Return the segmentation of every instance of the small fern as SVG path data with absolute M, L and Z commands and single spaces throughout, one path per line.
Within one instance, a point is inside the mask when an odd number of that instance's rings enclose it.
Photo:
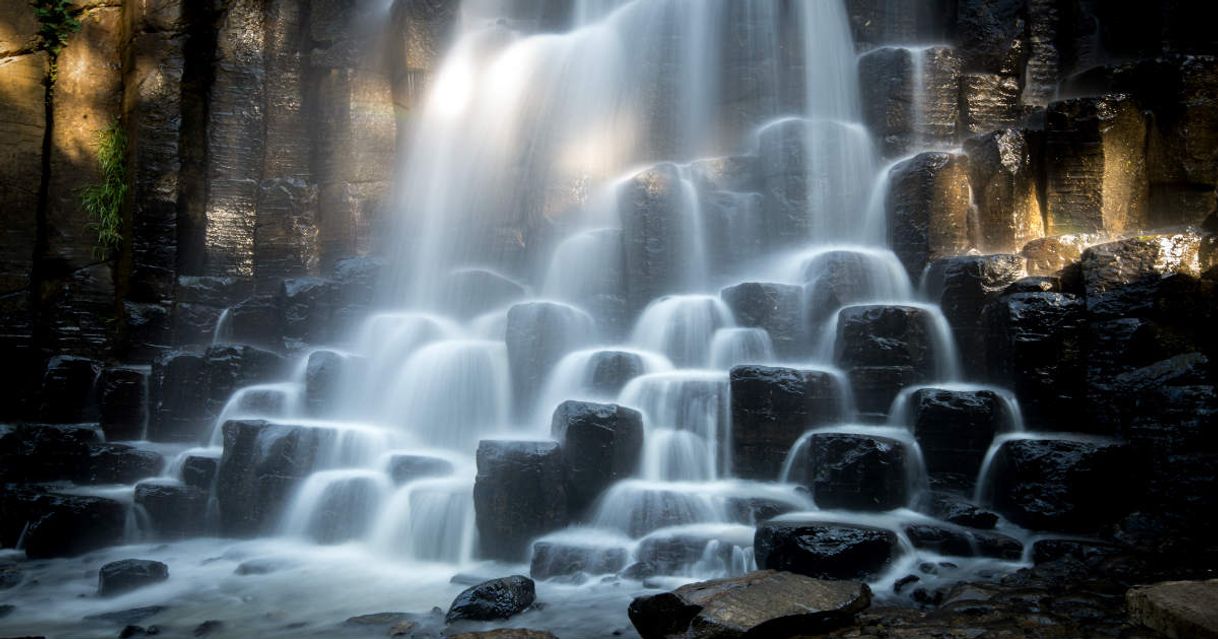
M 128 188 L 126 177 L 126 134 L 116 121 L 98 133 L 97 161 L 101 181 L 84 188 L 81 193 L 81 204 L 90 217 L 89 228 L 97 234 L 94 255 L 101 260 L 110 259 L 120 250 L 123 242 L 122 229 L 122 207 Z
M 30 0 L 29 4 L 33 9 L 36 17 L 40 24 L 39 34 L 42 39 L 42 47 L 56 57 L 67 43 L 69 37 L 82 27 L 78 16 L 80 11 L 74 7 L 72 0 Z

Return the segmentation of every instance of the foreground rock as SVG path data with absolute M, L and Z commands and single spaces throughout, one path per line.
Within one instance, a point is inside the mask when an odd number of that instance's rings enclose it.
M 818 507 L 826 509 L 839 509 L 869 511 L 885 511 L 905 505 L 908 497 L 907 483 L 906 450 L 902 443 L 890 438 L 853 434 L 825 433 L 812 435 L 808 445 L 807 484 Z
M 485 621 L 509 618 L 523 611 L 533 604 L 535 597 L 534 580 L 518 575 L 490 580 L 471 587 L 460 593 L 454 600 L 445 618 L 446 623 L 463 620 Z
M 792 521 L 769 521 L 758 527 L 754 539 L 754 550 L 758 568 L 788 571 L 819 579 L 868 579 L 876 576 L 889 566 L 898 553 L 898 538 L 894 531 L 873 527 L 822 521 Z
M 565 526 L 568 521 L 568 500 L 565 483 L 566 469 L 561 450 L 556 442 L 510 441 L 481 441 L 476 454 L 477 473 L 473 494 L 476 519 L 483 557 L 513 561 L 523 559 L 532 539 Z
M 854 615 L 870 605 L 871 592 L 865 584 L 854 582 L 830 582 L 783 572 L 764 570 L 742 576 L 690 584 L 668 593 L 636 598 L 628 609 L 629 617 L 643 639 L 664 639 L 672 637 L 695 639 L 726 639 L 749 637 L 780 638 L 815 634 L 839 627 L 849 622 Z
M 168 567 L 163 563 L 150 560 L 128 559 L 108 563 L 100 569 L 98 585 L 98 595 L 105 597 L 116 595 L 167 580 L 169 576 Z
M 1130 622 L 1149 628 L 1169 637 L 1208 639 L 1218 638 L 1218 580 L 1186 581 L 1167 582 L 1131 589 L 1126 596 Z

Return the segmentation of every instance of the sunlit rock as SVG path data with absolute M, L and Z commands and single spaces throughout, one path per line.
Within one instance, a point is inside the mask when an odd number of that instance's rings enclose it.
M 971 206 L 968 160 L 966 156 L 940 152 L 930 152 L 920 154 L 895 166 L 890 173 L 890 187 L 886 202 L 889 243 L 906 268 L 912 280 L 917 281 L 926 265 L 934 259 L 962 253 L 971 246 L 968 223 Z
M 986 252 L 1014 252 L 1044 235 L 1044 224 L 1037 187 L 1037 168 L 1035 161 L 1040 141 L 1039 135 L 1024 129 L 1007 128 L 995 131 L 965 140 L 964 148 L 969 160 L 971 187 L 977 210 L 977 241 L 979 249 Z
M 1007 287 L 1025 275 L 1026 259 L 1018 255 L 1000 254 L 996 255 L 950 257 L 934 261 L 928 266 L 924 279 L 926 291 L 931 300 L 938 303 L 953 332 L 966 371 L 974 375 L 983 375 L 985 371 L 985 351 L 986 333 L 981 321 L 981 313 L 985 306 L 1006 291 Z

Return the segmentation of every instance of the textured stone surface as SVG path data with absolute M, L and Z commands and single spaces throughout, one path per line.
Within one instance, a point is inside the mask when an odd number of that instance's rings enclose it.
M 732 425 L 732 468 L 735 475 L 743 478 L 771 480 L 777 479 L 788 450 L 806 431 L 819 425 L 827 425 L 840 419 L 843 410 L 840 383 L 833 375 L 824 372 L 761 366 L 737 366 L 730 371 Z
M 1110 498 L 1136 482 L 1128 450 L 1121 445 L 1057 439 L 1052 440 L 1014 439 L 1003 444 L 995 455 L 991 472 L 992 482 L 990 488 L 995 509 L 1012 521 L 1031 529 L 1063 531 L 1097 530 L 1132 508 L 1133 504 Z
M 826 433 L 812 435 L 808 441 L 806 482 L 818 507 L 824 509 L 837 509 L 861 511 L 883 511 L 905 506 L 908 499 L 910 474 L 907 468 L 907 452 L 903 443 L 894 439 L 863 435 Z
M 738 325 L 764 329 L 769 336 L 775 352 L 779 357 L 791 357 L 796 355 L 805 335 L 804 317 L 802 313 L 803 287 L 785 284 L 767 283 L 744 283 L 722 289 L 721 297 L 731 309 Z
M 327 430 L 271 423 L 259 420 L 228 421 L 223 427 L 224 452 L 220 462 L 216 483 L 216 495 L 219 505 L 221 532 L 226 535 L 240 537 L 255 536 L 266 532 L 277 522 L 289 496 L 299 483 L 312 471 L 320 440 Z
M 855 614 L 870 605 L 871 591 L 862 583 L 826 581 L 783 572 L 764 570 L 737 577 L 688 584 L 671 592 L 635 598 L 628 608 L 628 616 L 643 639 L 663 639 L 674 637 L 693 639 L 726 639 L 750 637 L 781 637 L 823 632 L 847 624 Z
M 515 575 L 508 577 L 491 580 L 472 586 L 461 593 L 455 598 L 445 618 L 448 623 L 461 620 L 487 621 L 509 618 L 527 609 L 535 601 L 535 589 L 533 580 L 523 576 Z
M 928 145 L 949 145 L 954 142 L 958 127 L 958 108 L 961 62 L 953 48 L 941 46 L 927 47 L 882 47 L 863 54 L 859 61 L 860 88 L 864 110 L 864 121 L 879 140 L 886 157 L 900 157 Z
M 914 281 L 918 281 L 925 266 L 936 258 L 963 253 L 971 244 L 969 235 L 968 220 L 971 206 L 968 161 L 966 156 L 940 152 L 927 152 L 902 162 L 891 169 L 889 190 L 886 203 L 889 243 Z
M 933 475 L 949 475 L 962 482 L 965 487 L 972 486 L 994 436 L 1010 428 L 1010 418 L 1000 397 L 992 391 L 958 391 L 938 389 L 920 389 L 910 396 L 910 425 L 922 451 L 927 471 Z
M 1017 78 L 1003 75 L 986 73 L 966 73 L 961 76 L 960 85 L 962 109 L 960 128 L 962 133 L 973 134 L 987 132 L 997 128 L 1015 125 L 1024 117 L 1024 110 L 1021 101 L 1021 87 Z
M 482 557 L 518 561 L 526 556 L 531 539 L 563 527 L 569 522 L 565 477 L 566 473 L 559 444 L 552 442 L 505 441 L 484 441 L 479 443 L 477 458 L 478 471 L 473 494 Z
M 977 209 L 977 248 L 987 252 L 1017 252 L 1028 243 L 1044 235 L 1044 223 L 1037 188 L 1037 157 L 1039 142 L 1038 134 L 1026 130 L 1006 128 L 965 140 L 964 149 L 969 158 L 970 180 Z
M 551 424 L 551 436 L 559 442 L 568 472 L 568 493 L 572 512 L 578 513 L 589 507 L 602 492 L 613 483 L 633 476 L 641 458 L 644 439 L 644 427 L 642 415 L 638 411 L 614 404 L 598 404 L 587 402 L 565 401 L 555 410 Z
M 891 564 L 898 553 L 898 538 L 894 532 L 884 529 L 823 521 L 768 521 L 757 528 L 754 545 L 758 568 L 787 571 L 820 579 L 867 579 L 875 577 Z
M 988 336 L 981 320 L 982 310 L 1008 288 L 1007 287 L 1025 275 L 1026 259 L 1018 255 L 999 254 L 995 255 L 949 257 L 931 262 L 923 279 L 928 297 L 939 305 L 952 330 L 962 365 L 971 376 L 983 376 L 986 370 L 985 347 Z
M 97 591 L 99 596 L 106 597 L 112 596 L 164 581 L 169 578 L 168 567 L 163 563 L 150 560 L 128 559 L 109 563 L 101 567 L 99 574 L 98 587 Z
M 1185 581 L 1167 582 L 1133 588 L 1126 595 L 1130 621 L 1158 632 L 1169 637 L 1194 637 L 1198 639 L 1212 639 L 1218 636 L 1218 580 L 1203 581 Z
M 563 356 L 591 338 L 595 331 L 594 321 L 585 313 L 569 305 L 551 302 L 529 302 L 515 305 L 507 312 L 506 343 L 513 386 L 513 394 L 515 409 L 519 415 L 528 415 L 552 368 Z

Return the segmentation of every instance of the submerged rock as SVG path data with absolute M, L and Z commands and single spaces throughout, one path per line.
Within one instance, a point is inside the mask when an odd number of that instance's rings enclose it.
M 721 290 L 721 297 L 731 309 L 737 322 L 740 326 L 764 329 L 769 336 L 777 356 L 796 356 L 803 340 L 804 332 L 802 309 L 803 299 L 803 287 L 785 284 L 749 282 L 729 287 Z
M 863 583 L 824 581 L 789 573 L 764 570 L 737 577 L 689 584 L 671 592 L 636 598 L 628 608 L 629 618 L 643 639 L 726 639 L 752 637 L 778 638 L 818 634 L 848 624 L 855 614 L 870 605 L 871 591 Z
M 128 559 L 109 563 L 101 567 L 99 575 L 98 588 L 98 596 L 109 597 L 157 583 L 165 581 L 169 578 L 168 567 L 163 563 L 157 561 L 136 559 Z
M 533 580 L 519 575 L 490 580 L 471 587 L 460 593 L 454 600 L 445 617 L 446 624 L 461 620 L 485 621 L 509 618 L 529 608 L 535 600 L 535 586 Z
M 591 338 L 595 331 L 593 320 L 585 313 L 571 306 L 552 302 L 529 302 L 513 305 L 507 314 L 506 343 L 513 387 L 513 400 L 518 415 L 527 415 L 534 405 L 536 398 L 552 368 L 563 356 Z
M 216 488 L 222 534 L 234 536 L 253 536 L 264 532 L 277 520 L 293 490 L 312 470 L 322 436 L 334 433 L 326 429 L 272 423 L 261 420 L 232 420 L 223 425 L 224 451 L 219 466 Z
M 756 531 L 754 545 L 756 562 L 759 568 L 787 571 L 820 579 L 871 579 L 883 572 L 895 559 L 899 551 L 897 534 L 890 530 L 859 525 L 821 521 L 782 520 L 763 523 Z
M 452 474 L 456 468 L 451 462 L 443 458 L 412 454 L 395 454 L 387 461 L 388 472 L 395 484 L 400 485 L 422 479 L 447 476 Z

